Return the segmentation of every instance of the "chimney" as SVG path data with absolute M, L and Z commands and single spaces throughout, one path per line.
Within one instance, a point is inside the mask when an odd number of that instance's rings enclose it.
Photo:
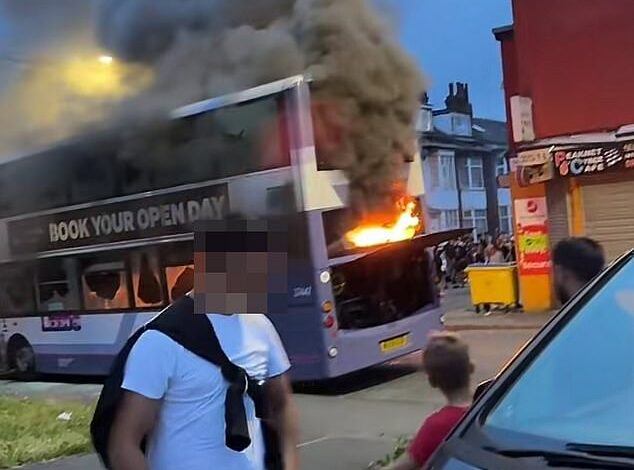
M 445 101 L 446 107 L 448 111 L 472 116 L 473 111 L 471 103 L 469 101 L 468 85 L 461 82 L 458 82 L 449 84 L 449 92 L 450 92 Z M 456 91 L 454 95 L 454 85 Z

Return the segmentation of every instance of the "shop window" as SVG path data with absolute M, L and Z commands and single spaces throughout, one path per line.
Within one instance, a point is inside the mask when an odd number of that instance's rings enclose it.
M 150 254 L 145 252 L 133 255 L 133 283 L 135 294 L 135 306 L 140 308 L 160 306 L 163 302 L 162 288 L 159 277 L 159 270 L 155 259 Z
M 69 309 L 77 310 L 79 306 L 74 303 L 70 291 L 67 272 L 63 264 L 63 260 L 42 261 L 38 268 L 38 303 L 40 311 L 57 311 Z
M 131 308 L 128 286 L 128 273 L 124 262 L 120 261 L 107 263 L 89 261 L 85 261 L 82 279 L 83 283 L 84 299 L 85 306 L 87 310 L 103 310 L 126 309 Z
M 0 308 L 2 312 L 11 315 L 16 315 L 35 312 L 35 299 L 34 295 L 32 271 L 27 268 L 12 266 L 4 266 L 0 268 Z

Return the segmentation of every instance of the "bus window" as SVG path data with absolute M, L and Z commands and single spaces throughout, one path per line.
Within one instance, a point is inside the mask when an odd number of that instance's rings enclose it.
M 194 279 L 193 252 L 193 242 L 185 242 L 165 247 L 161 250 L 160 259 L 165 272 L 168 293 L 170 302 L 174 301 L 185 295 L 193 289 Z
M 158 275 L 159 271 L 154 258 L 150 253 L 145 252 L 133 255 L 133 284 L 135 292 L 135 307 L 152 307 L 161 305 L 163 301 L 162 289 Z
M 120 262 L 103 263 L 91 261 L 85 261 L 82 279 L 84 295 L 84 303 L 87 310 L 100 310 L 127 309 L 131 307 L 128 286 L 128 273 L 124 262 Z
M 70 185 L 73 205 L 117 196 L 117 170 L 115 156 L 111 154 L 105 143 L 101 142 L 86 142 L 73 148 L 68 161 L 70 176 Z
M 32 313 L 36 310 L 35 305 L 35 299 L 33 289 L 33 283 L 32 272 L 27 268 L 5 266 L 0 269 L 0 314 L 14 315 L 28 313 Z
M 290 156 L 282 112 L 283 102 L 279 94 L 209 111 L 184 118 L 128 130 L 122 137 L 116 156 L 125 192 L 130 193 L 148 185 L 153 189 L 168 187 L 222 178 L 260 171 L 290 166 Z
M 165 268 L 168 290 L 170 296 L 170 300 L 174 301 L 184 296 L 193 289 L 194 277 L 194 267 L 192 263 L 192 265 L 168 267 Z
M 38 306 L 40 311 L 55 311 L 71 309 L 75 310 L 80 307 L 77 305 L 73 305 L 73 300 L 70 294 L 68 276 L 62 260 L 58 260 L 42 261 L 38 268 Z

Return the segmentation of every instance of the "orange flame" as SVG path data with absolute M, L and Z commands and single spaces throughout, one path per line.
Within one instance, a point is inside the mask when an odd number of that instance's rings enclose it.
M 404 209 L 393 224 L 383 225 L 362 225 L 352 230 L 346 234 L 346 240 L 355 246 L 360 247 L 366 247 L 401 241 L 407 240 L 413 238 L 421 224 L 421 219 L 416 214 L 416 206 L 415 202 L 410 202 L 406 204 Z

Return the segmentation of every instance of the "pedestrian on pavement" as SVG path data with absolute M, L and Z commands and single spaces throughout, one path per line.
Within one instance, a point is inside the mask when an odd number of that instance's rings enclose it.
M 561 303 L 565 304 L 590 281 L 602 271 L 605 266 L 605 258 L 603 249 L 599 243 L 587 237 L 574 237 L 560 241 L 556 246 L 553 253 L 555 291 Z
M 219 367 L 197 356 L 157 330 L 150 330 L 143 333 L 134 345 L 127 359 L 122 387 L 125 393 L 110 434 L 109 457 L 113 470 L 212 470 L 265 470 L 265 444 L 255 403 L 247 393 L 243 393 L 250 443 L 243 452 L 228 449 L 225 442 L 225 408 L 229 387 Z M 247 310 L 253 304 L 261 305 L 261 297 L 253 296 L 253 290 L 266 293 L 267 286 L 266 269 L 266 241 L 256 250 L 239 244 L 241 239 L 253 244 L 254 236 L 244 237 L 232 232 L 225 240 L 232 248 L 222 252 L 223 237 L 213 235 L 213 246 L 197 242 L 200 234 L 196 234 L 194 259 L 195 281 L 194 286 L 197 310 L 200 296 L 215 305 L 213 313 L 203 310 L 212 325 L 222 349 L 230 361 L 245 370 L 249 378 L 263 383 L 265 416 L 279 438 L 279 450 L 283 458 L 284 470 L 298 469 L 297 418 L 288 374 L 290 363 L 276 330 L 265 315 Z M 145 455 L 142 449 L 142 442 L 149 437 Z
M 493 241 L 487 249 L 487 264 L 500 264 L 504 263 L 504 255 L 497 241 Z
M 428 461 L 450 432 L 465 414 L 471 404 L 472 398 L 470 380 L 474 367 L 470 359 L 468 345 L 460 339 L 457 335 L 448 333 L 440 333 L 431 337 L 423 357 L 423 367 L 431 386 L 440 390 L 447 401 L 446 405 L 432 414 L 425 420 L 408 449 L 392 466 L 388 467 L 389 470 L 415 470 L 425 467 Z

